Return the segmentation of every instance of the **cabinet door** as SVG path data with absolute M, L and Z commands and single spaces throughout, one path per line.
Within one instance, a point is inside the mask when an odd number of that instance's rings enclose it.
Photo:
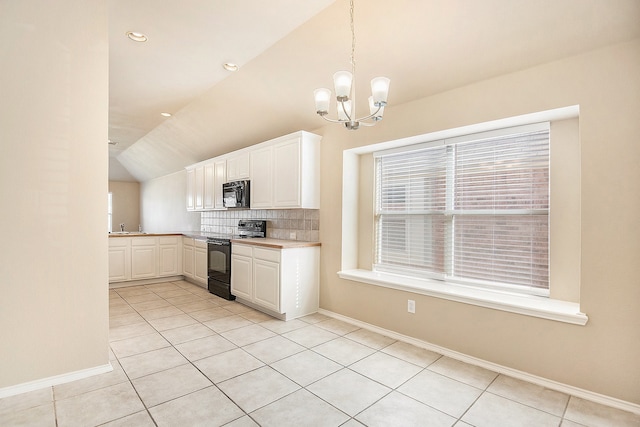
M 300 185 L 301 181 L 300 168 L 301 164 L 300 159 L 300 143 L 298 138 L 278 144 L 274 146 L 273 159 L 273 207 L 300 207 L 301 203 L 300 194 Z
M 192 245 L 186 245 L 186 243 L 183 247 L 183 276 L 193 279 L 195 277 L 194 248 Z
M 199 166 L 195 168 L 195 192 L 194 196 L 195 200 L 195 204 L 194 209 L 197 210 L 202 210 L 204 207 L 204 166 Z
M 226 181 L 226 160 L 222 160 L 214 162 L 214 209 L 224 209 L 223 198 L 222 186 Z
M 203 284 L 207 284 L 208 279 L 207 254 L 207 250 L 203 248 L 195 247 L 195 280 Z
M 130 279 L 131 272 L 130 253 L 130 246 L 125 244 L 121 246 L 114 246 L 110 245 L 109 250 L 109 282 L 125 281 Z
M 234 155 L 227 160 L 227 181 L 232 181 L 241 180 L 249 178 L 250 174 L 249 159 L 249 152 L 242 152 Z
M 277 312 L 280 312 L 280 264 L 273 262 L 253 258 L 254 297 L 253 302 Z
M 159 246 L 159 267 L 158 276 L 170 276 L 182 274 L 179 262 L 180 258 L 179 253 L 179 246 L 177 243 L 173 244 L 161 244 Z
M 191 211 L 195 209 L 195 169 L 187 169 L 187 178 L 186 201 L 186 206 L 187 210 Z
M 272 157 L 272 153 L 273 147 L 269 146 L 252 151 L 250 157 L 250 162 L 251 172 L 250 176 L 251 182 L 250 204 L 251 208 L 271 208 L 273 203 Z
M 231 258 L 231 293 L 237 297 L 243 298 L 249 301 L 253 300 L 252 293 L 252 287 L 253 289 L 252 278 L 253 274 L 252 267 L 253 263 L 251 257 L 242 256 L 233 254 Z
M 203 186 L 204 190 L 203 199 L 203 209 L 208 210 L 213 210 L 215 207 L 215 165 L 212 163 L 204 165 L 203 170 L 203 177 L 204 181 Z
M 131 252 L 131 279 L 140 279 L 156 277 L 157 251 L 157 247 L 154 243 L 153 245 L 132 245 Z

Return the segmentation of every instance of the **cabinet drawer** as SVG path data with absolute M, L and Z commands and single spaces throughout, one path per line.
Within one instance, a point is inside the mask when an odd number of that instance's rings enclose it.
M 135 237 L 137 238 L 132 238 L 132 246 L 155 246 L 156 244 L 156 237 Z
M 162 245 L 177 245 L 179 237 L 173 236 L 163 236 L 158 238 L 159 240 L 159 244 Z
M 195 247 L 199 248 L 203 248 L 206 249 L 207 247 L 207 241 L 205 240 L 195 240 L 194 245 L 195 243 Z
M 128 238 L 116 237 L 118 238 L 109 238 L 109 247 L 124 247 L 129 246 L 131 240 L 132 239 Z
M 280 251 L 278 250 L 267 249 L 255 247 L 253 250 L 253 254 L 254 258 L 279 263 L 280 261 Z
M 251 246 L 241 245 L 232 244 L 232 254 L 236 255 L 241 255 L 249 257 L 252 257 L 252 248 Z
M 183 245 L 188 246 L 193 246 L 194 244 L 194 239 L 192 238 L 187 237 L 183 237 Z

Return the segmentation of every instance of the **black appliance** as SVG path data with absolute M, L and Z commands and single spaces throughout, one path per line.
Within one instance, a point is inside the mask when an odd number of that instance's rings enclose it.
M 240 220 L 238 223 L 238 234 L 232 235 L 218 234 L 207 237 L 208 257 L 208 288 L 209 292 L 228 300 L 234 300 L 235 296 L 231 294 L 231 239 L 240 238 L 262 238 L 266 237 L 266 221 L 262 220 Z
M 244 180 L 242 181 L 236 181 L 228 182 L 223 184 L 223 204 L 225 208 L 250 208 L 250 180 Z

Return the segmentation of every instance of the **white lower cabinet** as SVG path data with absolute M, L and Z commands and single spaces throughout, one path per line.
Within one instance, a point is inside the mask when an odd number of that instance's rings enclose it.
M 251 245 L 232 243 L 231 290 L 238 300 L 282 319 L 289 320 L 317 312 L 319 299 L 318 295 L 319 275 L 319 246 L 275 249 Z
M 115 238 L 113 239 L 109 239 L 109 282 L 117 282 L 131 280 L 131 241 L 127 238 Z
M 135 280 L 152 278 L 157 276 L 157 263 L 158 259 L 157 252 L 157 239 L 154 237 L 142 237 L 138 238 L 132 238 L 131 247 L 131 279 Z
M 183 274 L 186 278 L 193 279 L 195 276 L 195 265 L 194 258 L 195 254 L 194 249 L 194 239 L 187 237 L 183 237 Z
M 208 275 L 207 266 L 208 259 L 207 244 L 206 240 L 195 239 L 188 237 L 183 237 L 182 256 L 183 269 L 182 270 L 182 275 L 190 281 L 206 288 Z
M 182 275 L 182 265 L 181 236 L 160 236 L 158 239 L 158 272 L 159 276 L 167 276 Z
M 182 275 L 181 236 L 138 236 L 134 237 L 119 237 L 109 238 L 109 283 L 177 276 Z
M 231 269 L 232 273 L 231 284 L 231 293 L 238 298 L 249 300 L 253 300 L 253 260 L 251 255 L 251 251 L 249 248 L 249 256 L 240 255 L 235 252 L 235 243 L 232 247 Z
M 207 286 L 208 276 L 208 269 L 207 265 L 208 261 L 207 244 L 206 240 L 195 240 L 194 265 L 195 263 L 194 276 L 195 281 L 202 285 Z

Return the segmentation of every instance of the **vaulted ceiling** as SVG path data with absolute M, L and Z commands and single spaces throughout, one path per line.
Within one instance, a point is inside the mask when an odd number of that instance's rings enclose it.
M 109 180 L 143 181 L 175 172 L 193 163 L 298 130 L 315 130 L 325 123 L 314 113 L 313 90 L 318 87 L 332 87 L 333 72 L 350 68 L 349 0 L 183 0 L 176 2 L 110 0 L 110 92 L 109 123 L 110 155 Z M 393 106 L 489 78 L 640 37 L 640 1 L 631 0 L 355 0 L 356 61 L 356 92 L 360 94 L 357 109 L 364 112 L 369 80 L 381 74 L 391 79 L 388 110 Z M 127 30 L 147 34 L 148 42 L 138 44 L 125 37 Z M 223 62 L 236 62 L 241 68 L 233 74 L 223 69 Z M 160 115 L 162 111 L 173 114 L 167 118 Z

